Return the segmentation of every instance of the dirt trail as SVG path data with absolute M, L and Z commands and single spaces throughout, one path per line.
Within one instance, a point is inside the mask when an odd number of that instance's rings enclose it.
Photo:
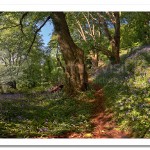
M 111 112 L 105 109 L 104 103 L 105 99 L 104 95 L 103 90 L 100 86 L 96 84 L 90 83 L 95 91 L 95 98 L 92 102 L 94 106 L 93 112 L 93 116 L 91 118 L 91 122 L 93 125 L 94 129 L 92 133 L 69 133 L 65 135 L 59 136 L 55 136 L 53 137 L 51 136 L 47 138 L 130 138 L 130 133 L 117 129 L 118 127 L 115 122 L 113 115 L 113 112 Z
M 130 133 L 123 131 L 118 130 L 113 115 L 113 113 L 109 111 L 106 111 L 105 107 L 104 106 L 104 99 L 105 101 L 103 90 L 100 86 L 96 84 L 92 84 L 92 86 L 95 91 L 95 100 L 93 104 L 95 105 L 94 112 L 93 110 L 93 115 L 91 119 L 91 123 L 93 124 L 94 128 L 93 132 L 91 133 L 84 133 L 76 134 L 78 133 L 73 133 L 68 136 L 68 138 L 128 138 L 130 137 Z

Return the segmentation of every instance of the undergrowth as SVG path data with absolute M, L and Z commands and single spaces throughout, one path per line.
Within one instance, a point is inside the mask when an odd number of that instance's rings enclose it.
M 102 71 L 101 72 L 99 76 L 94 81 L 102 86 L 103 86 L 105 98 L 106 98 L 106 104 L 105 104 L 107 108 L 112 109 L 115 115 L 117 122 L 121 129 L 125 130 L 129 130 L 132 131 L 132 136 L 134 137 L 143 138 L 149 138 L 150 136 L 150 81 L 150 50 L 147 50 L 143 48 L 139 53 L 138 50 L 132 54 L 128 55 L 128 57 L 126 57 L 125 61 L 119 65 L 111 66 Z
M 61 92 L 59 95 L 53 94 L 52 96 L 44 95 L 34 95 L 34 96 L 29 94 L 24 97 L 23 99 L 12 100 L 1 100 L 0 103 L 0 137 L 3 138 L 26 138 L 47 137 L 65 135 L 66 133 L 75 132 L 79 133 L 82 132 L 90 131 L 91 129 L 91 125 L 89 121 L 91 113 L 91 104 L 84 101 L 79 100 L 75 98 L 69 98 L 64 96 L 63 97 Z

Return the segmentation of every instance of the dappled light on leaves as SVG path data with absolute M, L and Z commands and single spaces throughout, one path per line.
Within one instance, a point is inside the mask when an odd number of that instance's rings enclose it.
M 148 12 L 53 12 L 1 12 L 0 15 L 0 138 L 150 138 L 150 111 L 150 47 L 149 43 L 150 35 L 150 13 Z M 48 44 L 44 33 L 51 33 Z

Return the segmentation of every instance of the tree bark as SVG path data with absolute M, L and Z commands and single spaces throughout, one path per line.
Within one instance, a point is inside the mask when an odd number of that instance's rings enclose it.
M 57 33 L 58 39 L 57 39 L 60 46 L 61 51 L 65 62 L 65 72 L 66 78 L 67 90 L 69 93 L 73 93 L 79 91 L 83 91 L 87 89 L 88 81 L 87 71 L 86 70 L 84 60 L 84 53 L 74 42 L 70 34 L 68 26 L 65 18 L 65 14 L 62 12 L 53 12 L 51 17 L 54 25 L 55 31 Z
M 112 64 L 116 64 L 120 63 L 120 55 L 119 57 L 120 49 L 120 19 L 119 12 L 115 12 L 113 13 L 114 17 L 114 23 L 113 21 L 114 29 L 114 36 L 107 36 L 110 42 L 112 49 L 112 54 L 110 58 Z M 105 28 L 106 35 L 110 35 L 106 22 L 104 20 L 104 25 L 106 29 L 107 27 L 107 31 Z
M 113 50 L 115 58 L 115 62 L 113 63 L 117 64 L 120 63 L 120 55 L 119 57 L 120 49 L 120 17 L 119 12 L 114 12 L 115 22 L 115 26 L 114 24 L 115 29 L 114 38 L 114 50 Z M 112 47 L 113 49 L 113 44 Z
M 92 62 L 92 66 L 93 68 L 97 68 L 98 66 L 99 59 L 98 55 L 98 51 L 96 50 L 97 51 L 92 52 L 94 51 L 91 51 L 90 55 Z
M 109 14 L 109 18 L 110 16 L 111 15 L 113 16 L 113 22 L 111 18 L 112 23 L 114 26 L 114 35 L 111 35 L 110 30 L 109 32 L 109 28 L 105 19 L 101 13 L 97 13 L 99 17 L 100 21 L 101 24 L 102 22 L 104 30 L 107 37 L 110 43 L 112 49 L 111 54 L 109 58 L 112 64 L 116 64 L 120 63 L 120 55 L 119 57 L 120 49 L 120 17 L 119 12 L 114 12 L 112 13 L 114 14 Z

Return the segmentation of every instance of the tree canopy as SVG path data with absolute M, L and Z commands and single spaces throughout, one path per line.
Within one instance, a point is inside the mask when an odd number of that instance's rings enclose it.
M 5 83 L 11 81 L 16 81 L 19 88 L 20 87 L 25 86 L 30 87 L 39 86 L 43 84 L 53 84 L 60 81 L 59 76 L 63 76 L 63 84 L 66 84 L 66 90 L 72 93 L 79 90 L 86 90 L 88 87 L 88 67 L 97 68 L 101 59 L 112 64 L 116 64 L 120 63 L 120 51 L 123 49 L 144 45 L 149 43 L 149 22 L 150 14 L 145 12 L 132 13 L 126 12 L 69 12 L 65 13 L 61 12 L 2 12 L 0 15 L 0 31 L 1 29 L 0 38 L 0 51 L 1 55 L 0 57 L 1 65 L 0 63 L 1 71 L 0 75 L 1 77 L 1 83 Z M 40 33 L 41 30 L 47 22 L 51 22 L 54 26 L 55 29 L 47 47 L 44 46 L 44 42 Z

